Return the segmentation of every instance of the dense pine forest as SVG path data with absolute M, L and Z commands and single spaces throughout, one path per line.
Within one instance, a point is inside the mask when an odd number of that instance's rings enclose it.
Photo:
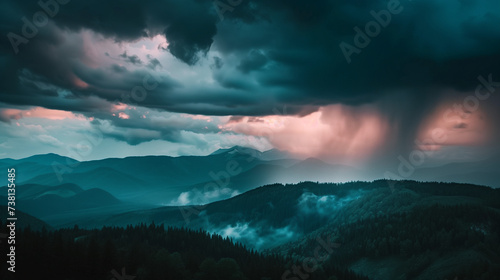
M 500 272 L 500 190 L 477 185 L 429 182 L 379 180 L 372 182 L 353 182 L 341 184 L 304 182 L 292 185 L 273 184 L 261 187 L 229 199 L 206 205 L 202 212 L 190 214 L 189 229 L 181 226 L 188 224 L 180 211 L 191 208 L 165 207 L 142 211 L 134 211 L 105 218 L 104 227 L 74 226 L 55 228 L 32 216 L 19 212 L 19 223 L 16 229 L 16 274 L 7 271 L 6 254 L 2 255 L 0 279 L 35 279 L 41 277 L 55 279 L 128 279 L 191 279 L 306 280 L 378 279 L 417 280 L 437 279 L 478 280 L 497 279 Z M 9 253 L 9 244 L 0 238 L 0 251 Z M 269 247 L 257 249 L 257 243 L 266 241 Z M 1 216 L 6 215 L 4 206 L 0 211 Z M 210 227 L 226 229 L 217 232 Z
M 375 261 L 393 259 L 392 263 L 397 263 L 404 279 L 429 279 L 420 275 L 427 269 L 432 270 L 434 265 L 440 272 L 449 271 L 445 279 L 497 279 L 500 274 L 500 214 L 497 210 L 482 206 L 468 205 L 434 205 L 427 207 L 419 207 L 411 211 L 378 216 L 339 226 L 332 224 L 322 229 L 320 233 L 328 232 L 341 246 L 332 253 L 329 259 L 324 263 L 328 266 L 337 265 L 344 267 L 351 267 L 362 258 Z M 300 259 L 303 254 L 315 246 L 317 242 L 314 233 L 305 241 L 300 241 L 295 244 L 286 244 L 281 247 L 290 258 Z M 461 266 L 454 265 L 446 268 L 446 260 L 451 263 L 456 262 L 462 263 Z
M 201 230 L 197 231 L 185 229 L 174 228 L 151 224 L 124 228 L 113 227 L 105 227 L 99 230 L 85 230 L 77 227 L 52 231 L 43 230 L 39 231 L 28 228 L 18 232 L 16 238 L 16 275 L 7 271 L 4 260 L 2 264 L 2 279 L 37 279 L 41 277 L 47 279 L 113 279 L 201 279 L 212 280 L 249 279 L 281 279 L 290 262 L 277 255 L 265 255 L 252 250 L 248 250 L 242 245 L 217 235 L 211 235 Z M 312 275 L 309 279 L 366 279 L 344 269 L 339 269 L 335 266 L 325 266 Z M 2 251 L 7 251 L 7 244 L 2 242 Z

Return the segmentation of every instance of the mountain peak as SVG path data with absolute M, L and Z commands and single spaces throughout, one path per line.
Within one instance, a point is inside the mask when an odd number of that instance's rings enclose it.
M 249 153 L 254 153 L 256 152 L 261 153 L 258 150 L 251 148 L 237 145 L 230 148 L 222 149 L 222 148 L 217 150 L 210 154 L 211 155 L 215 155 L 225 153 L 235 153 L 235 152 L 248 154 Z
M 13 160 L 19 162 L 35 162 L 45 164 L 51 164 L 55 161 L 57 161 L 61 163 L 70 162 L 76 162 L 78 161 L 72 158 L 53 153 L 48 153 L 46 154 L 40 154 L 20 159 L 4 159 L 7 160 Z

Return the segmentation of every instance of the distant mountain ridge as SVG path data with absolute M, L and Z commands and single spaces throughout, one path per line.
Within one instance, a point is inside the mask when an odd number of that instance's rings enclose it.
M 107 192 L 103 190 L 95 188 L 84 190 L 76 184 L 64 184 L 56 186 L 50 186 L 35 184 L 28 184 L 26 185 L 16 185 L 16 209 L 27 213 L 43 220 L 51 222 L 51 216 L 69 216 L 66 220 L 74 218 L 74 212 L 83 211 L 92 211 L 96 210 L 104 212 L 111 207 L 118 207 L 123 203 Z M 0 201 L 7 201 L 7 187 L 0 187 Z
M 101 189 L 124 201 L 138 201 L 153 205 L 183 205 L 193 203 L 204 204 L 228 198 L 260 186 L 275 183 L 296 183 L 304 181 L 329 182 L 343 182 L 355 180 L 371 180 L 381 178 L 382 172 L 377 176 L 365 170 L 339 164 L 331 164 L 315 158 L 299 159 L 276 149 L 262 152 L 248 147 L 236 146 L 226 149 L 220 149 L 206 156 L 182 156 L 178 157 L 162 156 L 138 156 L 87 161 L 81 162 L 54 154 L 38 155 L 18 160 L 10 159 L 0 159 L 0 168 L 17 168 L 16 179 L 19 184 L 39 184 L 49 186 L 56 186 L 68 183 L 77 185 L 84 190 L 95 188 Z M 432 181 L 453 181 L 482 184 L 497 187 L 500 181 L 496 179 L 500 175 L 492 164 L 495 160 L 488 160 L 480 162 L 457 163 L 430 168 L 417 168 L 411 178 Z
M 7 168 L 16 167 L 18 184 L 39 184 L 49 186 L 56 186 L 67 183 L 78 185 L 83 189 L 99 188 L 110 193 L 119 199 L 131 201 L 135 200 L 158 205 L 175 203 L 180 195 L 187 192 L 193 198 L 204 192 L 207 185 L 217 186 L 220 190 L 216 196 L 205 197 L 206 203 L 227 198 L 234 194 L 241 193 L 262 185 L 283 181 L 289 183 L 294 183 L 304 180 L 333 181 L 341 181 L 335 174 L 345 174 L 354 172 L 346 172 L 345 167 L 336 171 L 340 167 L 309 159 L 303 162 L 300 168 L 292 167 L 302 161 L 278 150 L 271 150 L 263 152 L 254 149 L 238 146 L 227 149 L 220 149 L 207 156 L 183 156 L 179 157 L 161 156 L 153 156 L 114 158 L 79 162 L 53 154 L 39 155 L 19 160 L 5 159 L 0 159 L 0 167 Z
M 22 230 L 28 227 L 33 230 L 37 230 L 39 231 L 45 228 L 47 230 L 52 230 L 53 228 L 52 226 L 38 218 L 32 215 L 26 213 L 20 210 L 16 210 L 16 230 Z M 11 215 L 8 215 L 7 205 L 0 204 L 0 218 L 3 224 L 8 224 L 7 219 Z M 3 228 L 0 234 L 4 232 Z M 0 241 L 4 241 L 0 239 Z
M 272 149 L 262 152 L 255 149 L 239 146 L 232 146 L 234 147 L 223 149 L 218 149 L 209 155 L 214 155 L 226 153 L 234 153 L 247 154 L 250 156 L 258 158 L 262 160 L 267 160 L 292 159 L 297 159 L 297 158 L 283 151 L 276 149 Z

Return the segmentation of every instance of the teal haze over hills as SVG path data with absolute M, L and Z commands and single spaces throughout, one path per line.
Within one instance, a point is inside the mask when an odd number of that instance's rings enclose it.
M 177 203 L 180 194 L 188 192 L 201 203 L 206 203 L 229 197 L 266 184 L 279 183 L 297 183 L 302 181 L 341 182 L 361 180 L 374 180 L 384 178 L 390 170 L 394 175 L 394 179 L 411 179 L 427 181 L 444 181 L 470 183 L 496 187 L 500 187 L 500 179 L 494 163 L 498 160 L 498 155 L 482 161 L 455 163 L 429 168 L 415 168 L 410 177 L 405 177 L 397 173 L 398 162 L 394 164 L 392 169 L 387 169 L 383 166 L 355 167 L 338 164 L 331 164 L 314 158 L 300 159 L 278 150 L 260 151 L 246 147 L 236 146 L 228 149 L 220 149 L 207 156 L 183 156 L 179 157 L 161 156 L 148 156 L 106 159 L 80 162 L 70 158 L 53 154 L 37 155 L 22 159 L 0 159 L 0 168 L 17 168 L 16 176 L 18 184 L 37 184 L 53 186 L 69 183 L 75 184 L 84 189 L 99 188 L 108 192 L 119 199 L 154 204 L 170 205 Z M 203 193 L 207 187 L 219 190 L 213 197 L 201 197 L 195 193 Z

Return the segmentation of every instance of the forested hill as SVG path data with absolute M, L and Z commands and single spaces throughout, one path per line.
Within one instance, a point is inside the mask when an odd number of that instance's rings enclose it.
M 482 186 L 466 184 L 406 181 L 391 181 L 382 180 L 371 183 L 354 182 L 342 185 L 340 189 L 353 191 L 358 187 L 365 192 L 351 202 L 329 213 L 329 219 L 304 237 L 277 247 L 269 251 L 289 257 L 299 263 L 313 255 L 318 245 L 318 237 L 329 236 L 338 247 L 332 251 L 324 265 L 339 265 L 375 280 L 396 279 L 498 279 L 500 272 L 500 190 Z M 312 183 L 301 184 L 311 190 L 319 185 Z M 315 216 L 310 214 L 308 220 Z
M 498 279 L 500 272 L 500 189 L 464 184 L 428 182 L 379 180 L 372 182 L 353 182 L 341 184 L 305 182 L 291 185 L 274 184 L 261 187 L 226 200 L 200 206 L 167 207 L 129 212 L 93 220 L 94 227 L 84 223 L 53 231 L 34 231 L 27 229 L 18 231 L 16 253 L 21 279 L 35 278 L 40 275 L 51 275 L 52 279 L 119 279 L 110 272 L 114 269 L 119 272 L 124 267 L 127 273 L 141 279 L 305 279 L 339 280 L 346 279 L 400 280 L 455 279 Z
M 101 279 L 140 279 L 149 280 L 170 279 L 181 280 L 185 279 L 214 280 L 246 280 L 281 279 L 291 263 L 279 255 L 265 255 L 258 253 L 219 235 L 211 235 L 203 231 L 172 228 L 164 229 L 163 225 L 159 226 L 153 224 L 122 228 L 105 227 L 99 230 L 85 230 L 77 228 L 52 231 L 33 231 L 28 228 L 16 234 L 16 257 L 17 269 L 15 274 L 7 271 L 5 261 L 2 261 L 0 279 L 72 279 L 76 280 Z M 324 267 L 315 272 L 309 279 L 347 279 L 357 280 L 367 279 L 334 265 Z M 1 243 L 2 251 L 7 251 L 7 243 Z

